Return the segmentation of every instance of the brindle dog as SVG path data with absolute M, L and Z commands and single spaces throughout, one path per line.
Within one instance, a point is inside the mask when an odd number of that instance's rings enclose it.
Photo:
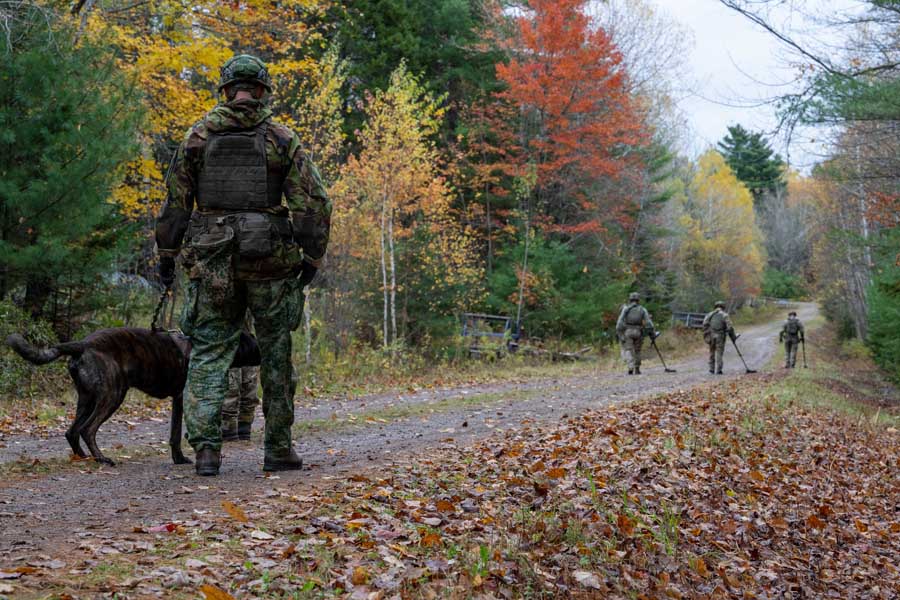
M 113 461 L 102 454 L 96 442 L 98 428 L 121 406 L 128 390 L 133 387 L 155 398 L 172 397 L 172 408 L 169 443 L 174 464 L 187 464 L 192 462 L 182 454 L 181 441 L 184 390 L 191 346 L 190 340 L 184 335 L 137 328 L 111 328 L 97 331 L 79 341 L 59 344 L 45 349 L 36 348 L 18 334 L 10 335 L 5 342 L 23 358 L 37 365 L 47 364 L 63 356 L 70 356 L 68 369 L 77 389 L 78 397 L 75 419 L 65 435 L 75 455 L 86 458 L 78 437 L 84 440 L 94 459 L 99 462 L 114 465 Z M 256 366 L 260 364 L 260 352 L 255 338 L 242 331 L 239 346 L 231 367 Z

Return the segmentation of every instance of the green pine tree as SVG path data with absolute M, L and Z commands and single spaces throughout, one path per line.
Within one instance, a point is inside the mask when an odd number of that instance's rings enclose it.
M 751 132 L 738 125 L 728 127 L 728 133 L 718 144 L 718 148 L 737 177 L 753 194 L 755 205 L 759 206 L 766 194 L 774 194 L 785 185 L 784 178 L 785 165 L 780 156 L 776 154 L 760 132 Z
M 101 273 L 110 269 L 113 255 L 133 239 L 113 205 L 108 200 L 122 164 L 135 155 L 137 114 L 132 89 L 117 72 L 113 53 L 101 44 L 76 38 L 76 32 L 37 5 L 24 3 L 10 7 L 9 31 L 0 37 L 0 55 L 4 56 L 0 79 L 0 300 L 17 290 L 24 290 L 26 308 L 38 315 L 51 292 L 63 286 L 78 286 L 96 281 Z

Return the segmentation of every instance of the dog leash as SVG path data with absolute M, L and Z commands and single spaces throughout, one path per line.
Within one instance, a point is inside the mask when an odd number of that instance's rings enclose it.
M 158 326 L 158 321 L 160 313 L 167 300 L 171 294 L 171 286 L 164 287 L 164 289 L 160 297 L 154 312 L 151 323 L 151 331 L 154 333 L 161 330 Z

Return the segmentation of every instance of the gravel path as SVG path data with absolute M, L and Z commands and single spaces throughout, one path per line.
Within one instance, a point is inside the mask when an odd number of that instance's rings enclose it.
M 0 482 L 0 563 L 24 554 L 43 553 L 59 556 L 77 544 L 77 539 L 101 531 L 107 534 L 187 518 L 195 510 L 217 509 L 224 498 L 234 501 L 264 495 L 273 488 L 319 486 L 331 479 L 409 459 L 414 454 L 442 444 L 466 445 L 500 430 L 521 426 L 523 422 L 553 420 L 589 409 L 744 375 L 744 368 L 730 345 L 725 355 L 725 376 L 715 378 L 707 373 L 705 352 L 670 365 L 677 373 L 665 373 L 655 357 L 644 364 L 642 377 L 629 377 L 622 372 L 414 392 L 397 392 L 298 406 L 296 420 L 301 430 L 295 445 L 307 464 L 301 472 L 282 473 L 277 477 L 263 477 L 261 443 L 256 432 L 253 441 L 227 444 L 223 452 L 223 466 L 219 478 L 197 478 L 191 465 L 173 466 L 167 450 L 168 422 L 162 419 L 131 422 L 115 417 L 100 430 L 98 442 L 119 460 L 116 466 L 99 468 L 91 463 L 64 463 L 70 448 L 61 434 L 45 439 L 24 436 L 6 438 L 0 452 L 0 463 L 8 472 L 11 461 L 46 461 L 46 473 L 13 475 Z M 739 343 L 750 367 L 762 370 L 776 351 L 780 321 L 745 329 Z M 801 319 L 807 322 L 819 314 L 814 304 L 799 304 L 797 310 Z

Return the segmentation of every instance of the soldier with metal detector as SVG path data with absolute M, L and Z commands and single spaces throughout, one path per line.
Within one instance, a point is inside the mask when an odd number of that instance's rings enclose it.
M 788 313 L 788 318 L 785 322 L 779 336 L 779 341 L 784 343 L 785 351 L 785 363 L 784 368 L 794 368 L 796 362 L 798 346 L 803 343 L 804 357 L 804 366 L 806 366 L 805 361 L 805 328 L 794 310 Z
M 628 374 L 640 374 L 641 358 L 641 351 L 644 335 L 648 335 L 652 341 L 656 336 L 655 328 L 648 312 L 640 303 L 640 297 L 638 293 L 630 293 L 629 298 L 629 303 L 623 306 L 616 324 L 616 332 L 622 346 L 624 357 L 628 365 Z

